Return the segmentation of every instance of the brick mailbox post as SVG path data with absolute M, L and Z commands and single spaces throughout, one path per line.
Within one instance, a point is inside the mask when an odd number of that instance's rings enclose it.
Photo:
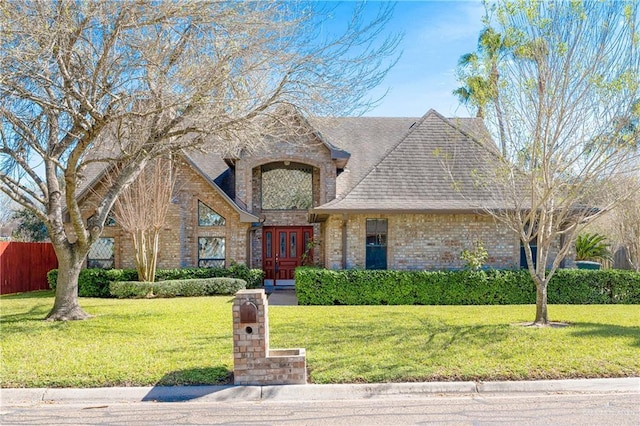
M 306 358 L 305 349 L 301 348 L 291 349 L 269 349 L 268 303 L 266 295 L 263 289 L 253 289 L 237 291 L 233 304 L 234 381 L 236 385 L 306 384 Z

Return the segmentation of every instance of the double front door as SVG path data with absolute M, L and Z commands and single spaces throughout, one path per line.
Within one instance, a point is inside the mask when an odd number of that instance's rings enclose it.
M 299 227 L 264 227 L 262 237 L 263 245 L 262 249 L 263 257 L 263 269 L 265 273 L 265 280 L 274 280 L 274 284 L 277 285 L 277 280 L 293 280 L 295 268 L 301 265 L 305 259 L 312 258 L 311 247 L 309 243 L 313 237 L 313 226 L 301 226 Z

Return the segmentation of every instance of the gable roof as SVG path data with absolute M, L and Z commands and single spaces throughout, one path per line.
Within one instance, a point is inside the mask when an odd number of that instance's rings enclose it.
M 449 211 L 479 210 L 480 206 L 490 209 L 491 195 L 474 181 L 472 170 L 481 175 L 494 171 L 499 157 L 498 148 L 492 140 L 482 120 L 478 118 L 446 118 L 431 109 L 422 118 L 408 117 L 313 117 L 306 119 L 315 134 L 330 152 L 339 173 L 336 182 L 336 199 L 313 209 L 311 214 L 321 214 L 354 211 Z M 182 154 L 189 164 L 240 213 L 245 221 L 257 221 L 241 200 L 235 200 L 235 172 L 220 154 L 191 150 Z M 84 184 L 80 197 L 101 178 L 105 167 L 103 163 L 95 163 L 86 169 Z
M 223 176 L 226 169 L 224 161 L 218 156 L 210 156 L 204 155 L 200 156 L 193 152 L 188 155 L 182 152 L 181 156 L 189 166 L 198 174 L 224 199 L 228 202 L 231 206 L 240 216 L 240 222 L 258 222 L 260 218 L 248 212 L 243 206 L 238 205 L 230 195 L 225 191 L 214 181 L 214 177 L 218 176 Z M 109 167 L 107 163 L 103 162 L 94 162 L 89 165 L 85 171 L 82 186 L 77 196 L 78 201 L 84 199 L 90 192 L 105 176 Z M 194 157 L 200 160 L 199 162 L 194 161 Z
M 321 214 L 345 212 L 378 212 L 382 211 L 411 212 L 475 211 L 484 208 L 497 208 L 493 199 L 490 188 L 480 180 L 494 173 L 500 161 L 495 144 L 489 140 L 481 141 L 485 134 L 477 127 L 477 121 L 461 119 L 448 119 L 431 109 L 387 150 L 376 164 L 371 167 L 344 197 L 336 199 L 311 210 L 311 214 Z
M 240 215 L 240 222 L 250 223 L 253 222 L 259 222 L 260 218 L 247 211 L 244 207 L 240 205 L 216 184 L 212 177 L 206 173 L 188 156 L 184 155 L 186 161 L 203 179 L 207 181 L 216 192 L 231 205 L 231 207 Z
M 343 172 L 338 176 L 336 184 L 336 195 L 340 197 L 346 195 L 384 155 L 386 151 L 396 143 L 399 137 L 407 132 L 413 124 L 417 122 L 419 118 L 411 117 L 315 117 L 308 120 L 322 138 L 347 151 L 351 154 Z

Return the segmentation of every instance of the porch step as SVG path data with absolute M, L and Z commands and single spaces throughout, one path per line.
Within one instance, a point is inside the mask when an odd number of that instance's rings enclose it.
M 264 280 L 264 288 L 266 293 L 271 293 L 275 291 L 286 290 L 295 290 L 295 280 L 276 280 L 275 284 L 273 280 Z

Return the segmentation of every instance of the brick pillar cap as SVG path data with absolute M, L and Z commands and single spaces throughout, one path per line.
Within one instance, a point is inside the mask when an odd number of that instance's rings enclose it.
M 264 294 L 264 289 L 246 289 L 242 290 L 239 290 L 236 294 L 236 296 L 249 295 L 259 295 Z

